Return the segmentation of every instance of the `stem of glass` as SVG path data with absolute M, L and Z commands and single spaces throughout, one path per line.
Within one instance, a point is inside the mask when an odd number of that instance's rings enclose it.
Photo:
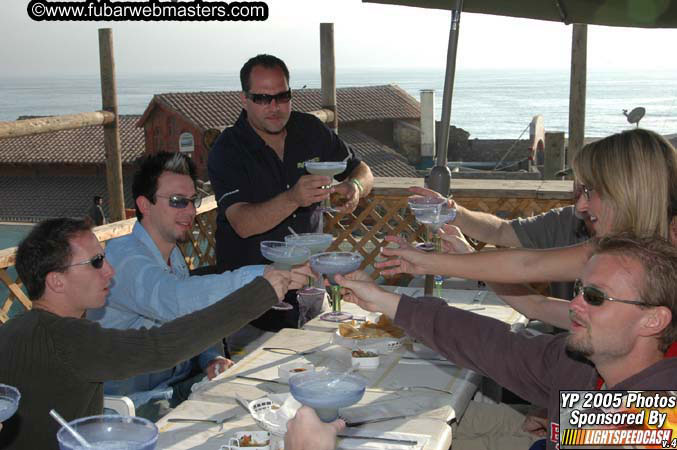
M 329 288 L 332 301 L 332 312 L 341 312 L 341 307 L 340 303 L 342 298 L 340 292 L 340 285 L 330 285 Z

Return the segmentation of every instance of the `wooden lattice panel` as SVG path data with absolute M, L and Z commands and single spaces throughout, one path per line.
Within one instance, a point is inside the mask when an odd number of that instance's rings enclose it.
M 193 232 L 189 241 L 182 243 L 179 247 L 185 259 L 189 269 L 212 265 L 216 264 L 215 251 L 215 241 L 214 237 L 216 229 L 216 219 L 217 209 L 213 209 L 197 216 L 193 228 Z
M 328 251 L 342 249 L 340 250 L 359 252 L 364 258 L 361 269 L 373 265 L 381 250 L 388 243 L 383 239 L 388 235 L 403 236 L 409 243 L 424 238 L 426 231 L 424 226 L 417 223 L 407 207 L 407 197 L 380 196 L 375 195 L 361 201 L 357 209 L 352 214 L 344 214 L 326 215 L 325 232 L 333 233 L 336 237 Z M 380 270 L 374 268 L 371 275 L 374 280 L 380 276 Z M 390 282 L 396 281 L 390 278 Z

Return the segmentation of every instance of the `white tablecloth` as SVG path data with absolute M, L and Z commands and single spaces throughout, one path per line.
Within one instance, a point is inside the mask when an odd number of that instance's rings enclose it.
M 278 381 L 278 366 L 304 357 L 316 366 L 344 370 L 350 366 L 350 350 L 331 343 L 337 324 L 316 319 L 307 323 L 303 330 L 283 329 L 215 380 L 205 384 L 186 401 L 157 423 L 161 431 L 158 449 L 217 449 L 228 441 L 235 431 L 259 429 L 254 421 L 237 402 L 235 397 L 252 400 L 274 393 L 288 392 L 288 385 Z M 404 415 L 408 418 L 365 425 L 350 430 L 361 434 L 415 440 L 425 443 L 418 447 L 427 450 L 447 450 L 451 444 L 451 430 L 448 423 L 461 416 L 478 387 L 482 377 L 469 370 L 460 368 L 448 362 L 410 358 L 414 355 L 403 348 L 382 357 L 378 369 L 359 371 L 370 381 L 365 396 L 357 405 L 342 410 L 341 415 L 353 420 Z M 504 305 L 491 292 L 476 290 L 442 290 L 441 294 L 450 304 L 520 326 L 526 323 L 525 318 Z M 339 448 L 411 449 L 416 447 L 344 439 L 339 441 Z M 234 413 L 239 415 L 220 426 L 200 423 L 168 423 L 171 417 L 198 418 L 220 418 Z M 280 347 L 301 351 L 315 351 L 305 356 L 267 351 L 263 347 Z M 342 309 L 363 317 L 369 314 L 355 305 L 345 302 Z M 392 288 L 397 292 L 415 296 L 422 295 L 422 288 Z M 238 375 L 252 377 L 271 381 L 261 381 L 238 378 Z

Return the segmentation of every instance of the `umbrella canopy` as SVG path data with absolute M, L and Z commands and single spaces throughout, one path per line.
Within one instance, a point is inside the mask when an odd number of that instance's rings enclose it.
M 522 0 L 518 1 L 496 0 L 463 0 L 463 12 L 477 13 L 562 22 L 566 24 L 577 23 L 611 26 L 653 28 L 677 28 L 677 0 Z M 376 3 L 450 10 L 456 2 L 449 0 L 361 0 L 365 3 Z

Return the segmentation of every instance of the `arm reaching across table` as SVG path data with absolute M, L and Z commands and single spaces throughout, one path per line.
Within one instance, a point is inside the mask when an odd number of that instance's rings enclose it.
M 401 249 L 383 248 L 382 254 L 392 259 L 375 264 L 375 268 L 384 269 L 381 273 L 387 276 L 401 273 L 418 274 L 435 274 L 481 280 L 489 282 L 516 283 L 559 281 L 571 281 L 578 278 L 590 255 L 590 247 L 586 244 L 580 244 L 575 246 L 546 250 L 520 249 L 505 249 L 469 254 L 431 254 L 408 248 Z M 397 242 L 397 238 L 389 236 L 385 239 L 390 242 Z

